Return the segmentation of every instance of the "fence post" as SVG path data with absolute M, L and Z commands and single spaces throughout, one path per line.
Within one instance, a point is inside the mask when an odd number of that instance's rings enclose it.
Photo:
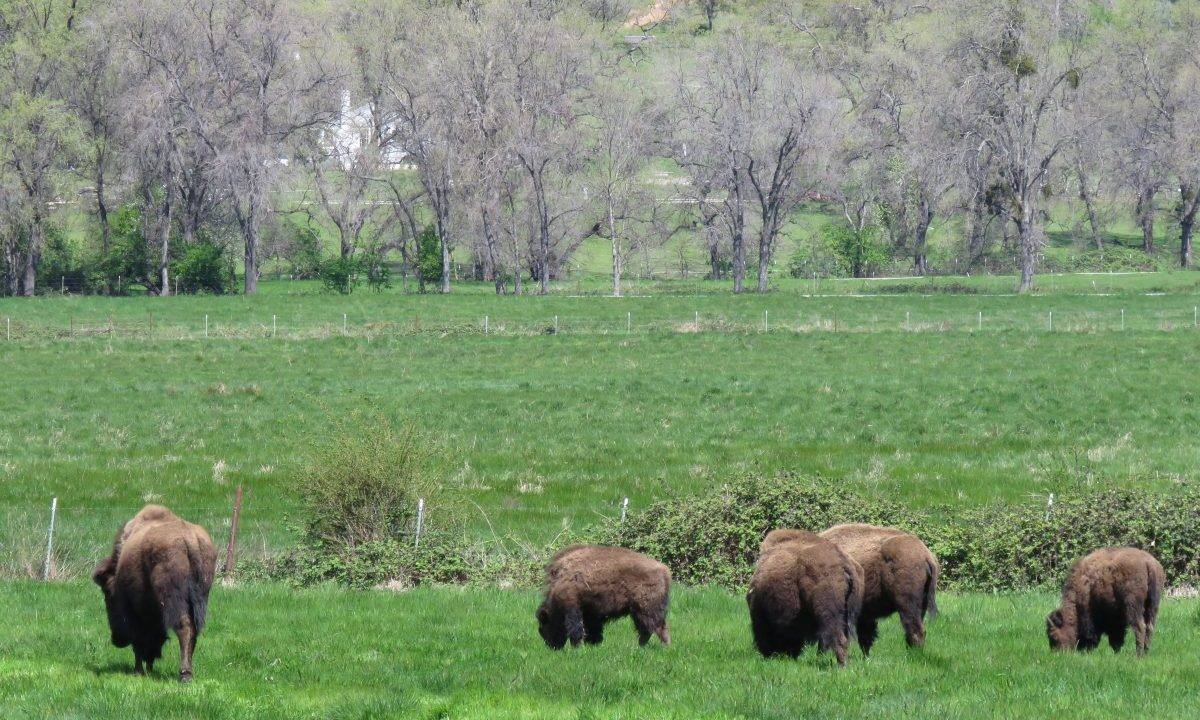
M 978 330 L 982 330 L 982 311 L 978 311 L 978 321 L 977 328 Z
M 11 341 L 11 317 L 6 317 L 6 339 Z
M 1053 331 L 1053 312 L 1049 310 L 1048 315 L 1048 327 L 1049 331 Z
M 1046 512 L 1046 519 L 1048 520 L 1052 511 L 1054 502 L 1054 493 L 1050 493 L 1048 497 L 1047 507 Z
M 343 315 L 343 334 L 344 336 L 348 334 L 348 324 L 347 315 L 345 312 Z
M 276 337 L 277 325 L 277 316 L 273 314 L 272 317 L 272 338 Z
M 53 497 L 51 505 L 50 520 L 48 530 L 46 550 L 43 571 L 43 581 L 49 580 L 51 568 L 52 555 L 53 537 L 55 527 L 57 504 L 57 497 Z
M 555 314 L 554 319 L 554 334 L 557 335 L 559 331 L 559 316 Z
M 698 331 L 699 328 L 699 315 L 698 310 L 694 312 L 694 324 L 696 327 Z
M 910 331 L 911 328 L 910 323 L 910 311 L 906 311 L 905 328 L 906 331 Z
M 205 314 L 205 323 L 204 330 L 205 336 L 206 340 L 209 336 L 209 318 L 208 314 Z
M 1125 311 L 1123 307 L 1120 312 L 1121 321 L 1120 328 L 1123 332 L 1125 329 Z
M 631 334 L 631 312 L 627 312 L 627 334 Z
M 236 491 L 231 517 L 230 534 L 226 550 L 226 556 L 223 574 L 228 574 L 233 571 L 236 561 L 236 556 L 237 538 L 241 508 L 243 497 L 243 487 L 239 484 Z
M 419 548 L 419 543 L 423 527 L 425 505 L 423 497 L 418 499 L 418 500 L 414 548 Z
M 483 325 L 484 334 L 486 335 L 489 334 L 489 316 L 485 314 Z
M 626 519 L 629 502 L 629 498 L 625 497 L 622 502 L 621 515 L 621 523 L 624 523 Z
M 764 310 L 764 317 L 763 322 L 764 332 L 768 332 L 769 330 L 768 314 L 769 312 L 768 310 Z

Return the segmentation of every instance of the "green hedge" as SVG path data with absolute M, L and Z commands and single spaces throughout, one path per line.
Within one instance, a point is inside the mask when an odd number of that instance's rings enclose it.
M 1073 561 L 1095 548 L 1112 545 L 1130 545 L 1145 548 L 1161 560 L 1171 584 L 1193 584 L 1200 578 L 1200 489 L 1187 484 L 1168 494 L 1117 489 L 1083 492 L 1057 500 L 1052 506 L 1032 503 L 996 504 L 967 510 L 942 508 L 921 512 L 852 490 L 835 481 L 822 478 L 752 476 L 740 479 L 705 495 L 662 502 L 630 516 L 624 524 L 609 525 L 597 533 L 601 540 L 647 553 L 670 566 L 679 582 L 714 583 L 735 588 L 744 586 L 749 577 L 761 538 L 773 527 L 794 527 L 819 531 L 842 522 L 864 522 L 898 527 L 920 535 L 942 564 L 942 582 L 947 586 L 977 590 L 1012 590 L 1055 587 L 1061 583 Z

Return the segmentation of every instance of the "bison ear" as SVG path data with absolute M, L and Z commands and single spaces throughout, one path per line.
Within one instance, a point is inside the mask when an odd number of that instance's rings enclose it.
M 1064 624 L 1063 616 L 1061 610 L 1054 610 L 1048 617 L 1048 621 L 1054 628 L 1062 628 Z
M 114 563 L 111 556 L 105 558 L 98 563 L 92 574 L 92 578 L 95 583 L 103 587 L 114 572 Z

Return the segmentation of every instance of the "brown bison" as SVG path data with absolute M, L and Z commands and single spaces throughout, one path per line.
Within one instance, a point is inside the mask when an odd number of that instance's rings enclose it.
M 863 574 L 859 565 L 832 543 L 811 532 L 792 530 L 774 530 L 764 540 L 747 596 L 753 636 L 758 650 L 766 657 L 784 653 L 794 658 L 802 652 L 805 646 L 815 642 L 821 652 L 834 651 L 839 665 L 845 665 L 849 642 L 853 635 L 862 600 Z
M 211 540 L 203 528 L 180 519 L 163 506 L 148 505 L 118 531 L 111 555 L 98 564 L 91 576 L 103 592 L 113 645 L 120 647 L 133 646 L 136 673 L 150 672 L 168 637 L 168 630 L 174 630 L 179 640 L 181 654 L 180 680 L 187 683 L 192 677 L 192 658 L 197 637 L 204 625 L 209 594 L 214 577 L 217 552 Z
M 908 646 L 922 646 L 925 639 L 925 616 L 935 617 L 937 612 L 935 595 L 939 572 L 937 560 L 917 536 L 896 529 L 862 524 L 842 524 L 819 534 L 835 544 L 862 567 L 864 580 L 862 609 L 857 622 L 858 642 L 864 654 L 868 654 L 877 636 L 878 620 L 898 612 Z
M 671 573 L 665 565 L 640 553 L 617 547 L 580 545 L 568 547 L 556 554 L 547 567 L 547 580 L 544 599 L 536 613 L 540 634 L 549 647 L 562 649 L 568 640 L 576 647 L 581 641 L 596 645 L 602 641 L 604 624 L 610 620 L 630 615 L 638 632 L 640 645 L 645 645 L 653 633 L 664 645 L 669 644 L 667 617 Z
M 1051 648 L 1057 650 L 1091 650 L 1097 647 L 1103 634 L 1107 634 L 1110 646 L 1117 652 L 1123 646 L 1127 628 L 1133 626 L 1138 656 L 1144 655 L 1149 649 L 1164 585 L 1164 571 L 1159 562 L 1149 554 L 1136 548 L 1120 547 L 1096 550 L 1083 558 L 1074 565 L 1063 588 L 1060 608 L 1053 611 L 1047 618 L 1047 633 Z

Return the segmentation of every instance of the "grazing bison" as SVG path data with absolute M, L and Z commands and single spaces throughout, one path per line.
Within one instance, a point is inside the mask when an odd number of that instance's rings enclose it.
M 821 652 L 834 651 L 839 665 L 845 666 L 849 640 L 853 635 L 861 605 L 863 578 L 860 566 L 832 543 L 811 532 L 791 530 L 775 530 L 764 539 L 747 596 L 753 636 L 758 649 L 765 658 L 782 653 L 796 658 L 808 644 L 815 642 Z
M 1164 569 L 1153 556 L 1137 548 L 1121 547 L 1096 550 L 1080 560 L 1073 566 L 1062 592 L 1061 606 L 1047 617 L 1047 633 L 1051 648 L 1057 650 L 1093 650 L 1099 645 L 1101 635 L 1107 634 L 1110 646 L 1117 652 L 1123 646 L 1127 628 L 1133 626 L 1138 656 L 1143 655 L 1148 651 L 1156 620 L 1164 583 Z
M 842 524 L 820 533 L 862 566 L 864 580 L 862 609 L 857 622 L 858 642 L 864 654 L 868 654 L 877 636 L 878 620 L 898 612 L 908 646 L 922 646 L 925 639 L 924 620 L 927 614 L 931 619 L 937 612 L 935 597 L 939 568 L 937 561 L 925 545 L 916 536 L 897 529 L 863 524 Z
M 671 573 L 665 565 L 640 553 L 617 547 L 580 545 L 568 547 L 556 554 L 548 566 L 545 597 L 536 614 L 540 634 L 549 647 L 562 649 L 568 640 L 576 647 L 581 641 L 596 645 L 602 641 L 604 623 L 630 614 L 638 633 L 640 645 L 645 645 L 653 633 L 664 645 L 669 644 L 667 618 Z
M 209 594 L 214 577 L 217 552 L 211 540 L 203 528 L 180 519 L 164 507 L 149 504 L 117 532 L 111 555 L 98 564 L 91 577 L 103 591 L 113 645 L 120 647 L 133 646 L 136 673 L 151 672 L 168 637 L 168 630 L 175 630 L 181 651 L 180 680 L 187 683 L 192 677 L 192 657 L 197 637 L 203 628 Z

